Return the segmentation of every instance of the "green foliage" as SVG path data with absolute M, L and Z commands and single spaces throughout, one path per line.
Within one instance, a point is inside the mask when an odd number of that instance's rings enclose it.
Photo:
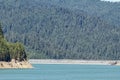
M 1 26 L 1 22 L 0 24 L 0 38 L 3 38 L 3 32 Z
M 6 41 L 3 37 L 1 26 L 0 27 L 0 34 L 1 32 L 0 37 L 0 61 L 11 61 L 11 59 L 14 59 L 20 61 L 26 60 L 27 58 L 23 45 L 20 43 L 10 43 Z
M 28 59 L 27 58 L 23 45 L 20 43 L 16 43 L 12 44 L 14 43 L 9 43 L 8 47 L 9 45 L 9 52 L 12 59 L 15 59 L 21 61 Z
M 9 49 L 5 40 L 0 37 L 0 61 L 9 61 L 10 60 Z
M 0 18 L 2 21 L 4 27 L 3 30 L 8 41 L 13 42 L 21 42 L 25 45 L 27 50 L 30 57 L 31 58 L 44 58 L 65 59 L 116 59 L 120 59 L 120 11 L 119 7 L 120 3 L 117 3 L 103 2 L 99 0 L 1 0 L 0 3 L 0 11 L 1 13 Z M 15 47 L 16 46 L 14 45 L 19 46 L 18 44 L 11 45 L 13 47 L 10 48 L 13 52 L 10 53 L 16 53 L 19 48 Z M 18 56 L 18 54 L 14 56 L 10 55 L 14 58 L 18 57 L 20 54 Z M 23 49 L 21 53 L 25 53 Z

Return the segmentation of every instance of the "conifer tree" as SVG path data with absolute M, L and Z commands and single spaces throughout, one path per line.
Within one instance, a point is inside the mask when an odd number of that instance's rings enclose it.
M 1 26 L 1 22 L 0 25 L 0 38 L 4 37 L 3 36 L 3 32 Z
M 18 43 L 12 43 L 8 42 L 4 39 L 3 32 L 1 28 L 1 24 L 0 26 L 0 61 L 7 61 L 8 62 L 12 60 L 13 59 L 20 61 L 27 60 L 26 52 L 25 51 L 24 46 L 20 43 L 16 42 Z

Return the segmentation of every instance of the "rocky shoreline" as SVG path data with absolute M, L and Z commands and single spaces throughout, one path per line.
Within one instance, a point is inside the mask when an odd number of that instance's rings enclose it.
M 12 60 L 11 62 L 0 61 L 0 68 L 4 69 L 9 68 L 7 69 L 12 68 L 33 68 L 31 64 L 27 61 L 23 61 L 19 62 L 19 61 Z
M 28 61 L 24 61 L 18 62 L 20 61 L 13 60 L 10 62 L 0 61 L 0 68 L 4 69 L 15 68 L 33 68 L 31 64 L 77 64 L 92 65 L 113 65 L 120 66 L 120 62 L 118 59 L 117 61 L 113 60 L 109 61 L 111 60 L 101 60 L 97 61 L 93 60 L 69 60 L 65 59 L 61 60 L 51 59 L 31 59 Z

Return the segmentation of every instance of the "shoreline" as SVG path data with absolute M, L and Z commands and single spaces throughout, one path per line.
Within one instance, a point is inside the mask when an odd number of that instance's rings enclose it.
M 33 68 L 31 64 L 27 61 L 23 61 L 19 62 L 20 61 L 14 61 L 14 60 L 10 62 L 0 61 L 0 69 L 12 69 L 16 68 L 14 69 L 24 68 L 22 69 L 27 68 L 25 69 L 29 68 L 27 69 L 32 68 Z
M 32 64 L 78 64 L 91 65 L 119 65 L 120 67 L 120 60 L 79 60 L 65 59 L 31 59 L 28 61 Z
M 22 69 L 27 68 L 25 69 L 33 68 L 31 64 L 74 64 L 89 65 L 111 65 L 120 66 L 120 60 L 79 60 L 65 59 L 31 59 L 27 61 L 23 61 L 19 62 L 17 60 L 17 62 L 13 60 L 14 61 L 8 62 L 0 61 L 0 69 L 13 69 L 16 68 L 14 69 L 24 68 Z

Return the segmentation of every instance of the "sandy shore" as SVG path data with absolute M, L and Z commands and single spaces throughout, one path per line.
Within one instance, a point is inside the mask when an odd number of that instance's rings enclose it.
M 7 68 L 32 68 L 32 65 L 27 61 L 15 62 L 16 61 L 6 62 L 0 61 L 0 68 L 4 69 Z
M 60 60 L 52 59 L 31 59 L 28 61 L 32 64 L 84 64 L 88 65 L 86 64 L 93 65 L 120 65 L 120 61 L 116 60 L 118 61 L 110 60 L 74 60 L 64 59 Z

